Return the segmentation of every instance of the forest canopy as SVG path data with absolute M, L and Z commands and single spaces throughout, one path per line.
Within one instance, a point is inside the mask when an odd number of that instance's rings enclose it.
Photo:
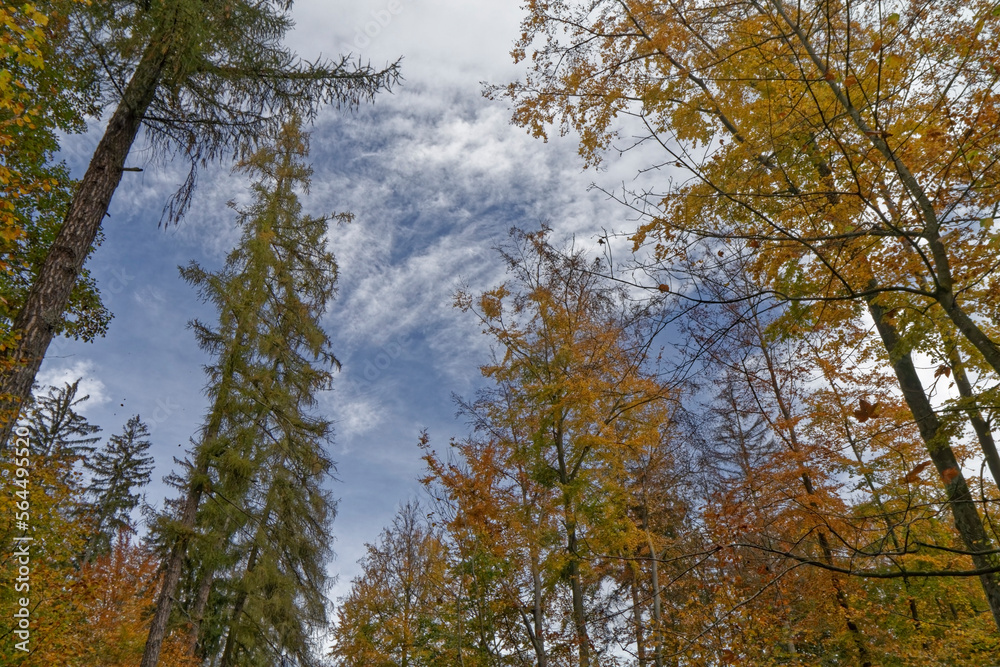
M 1000 6 L 991 1 L 525 0 L 512 53 L 520 78 L 486 83 L 484 105 L 539 155 L 562 149 L 549 139 L 563 134 L 578 152 L 568 169 L 632 177 L 594 189 L 610 200 L 603 209 L 585 192 L 555 193 L 526 158 L 475 123 L 471 104 L 426 84 L 385 112 L 348 116 L 401 85 L 399 61 L 376 67 L 354 53 L 308 59 L 292 48 L 292 3 L 284 0 L 48 0 L 0 6 L 0 475 L 0 663 L 12 665 L 282 667 L 707 667 L 987 665 L 1000 653 L 1000 457 L 994 432 L 1000 408 Z M 108 223 L 109 208 L 132 172 L 180 165 L 180 180 L 143 221 L 170 230 L 191 224 L 198 175 L 222 164 L 245 189 L 232 192 L 226 224 L 189 232 L 224 249 L 185 260 L 175 277 L 197 315 L 187 323 L 184 373 L 201 378 L 201 411 L 181 443 L 167 442 L 154 417 L 125 408 L 108 434 L 91 416 L 103 385 L 75 375 L 66 383 L 40 371 L 60 337 L 98 345 L 112 325 L 111 303 L 86 261 L 126 234 Z M 337 439 L 364 420 L 407 424 L 401 449 L 371 426 L 362 447 L 377 465 L 337 480 Z M 367 498 L 372 506 L 347 519 L 370 530 L 354 572 L 334 559 L 342 495 Z M 419 5 L 390 2 L 362 17 L 366 45 L 409 27 Z M 374 358 L 367 388 L 352 382 L 388 319 L 419 333 L 411 348 Z M 398 493 L 403 469 L 420 489 L 380 528 L 373 497 Z M 311 187 L 328 203 L 361 202 L 361 213 L 307 213 Z M 417 292 L 451 293 L 432 326 L 412 313 L 432 302 Z M 87 146 L 78 179 L 63 160 L 65 145 Z M 407 200 L 399 175 L 418 181 L 433 200 Z M 316 179 L 309 151 L 318 143 L 324 166 Z M 505 223 L 479 235 L 475 215 Z M 458 412 L 442 436 L 438 411 Z M 452 227 L 428 224 L 433 216 L 453 216 Z M 453 381 L 452 404 L 434 392 Z M 437 48 L 438 31 L 417 37 Z

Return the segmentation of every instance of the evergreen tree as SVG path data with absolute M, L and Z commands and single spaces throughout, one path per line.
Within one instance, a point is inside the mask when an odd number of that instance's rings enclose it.
M 167 207 L 168 218 L 177 219 L 185 210 L 195 184 L 196 166 L 226 155 L 246 156 L 293 112 L 312 118 L 321 104 L 355 105 L 390 87 L 398 76 L 395 64 L 381 71 L 346 60 L 310 63 L 301 61 L 281 41 L 291 25 L 289 0 L 251 2 L 228 0 L 115 0 L 83 4 L 73 30 L 81 59 L 91 63 L 94 76 L 104 76 L 97 112 L 113 107 L 107 127 L 64 217 L 64 221 L 13 323 L 16 343 L 1 349 L 0 395 L 5 409 L 13 412 L 25 401 L 50 341 L 62 324 L 62 317 L 125 168 L 125 161 L 141 127 L 145 125 L 152 148 L 161 156 L 181 154 L 191 162 L 188 180 Z M 0 440 L 7 440 L 14 421 L 9 419 L 0 434 Z
M 202 654 L 214 654 L 221 665 L 269 665 L 285 654 L 303 665 L 316 664 L 313 632 L 326 625 L 326 572 L 334 503 L 322 484 L 334 467 L 323 449 L 331 430 L 330 422 L 313 414 L 317 391 L 329 388 L 336 361 L 319 321 L 335 291 L 336 263 L 324 240 L 328 219 L 302 216 L 296 188 L 307 189 L 311 170 L 300 161 L 307 152 L 306 138 L 295 121 L 286 125 L 274 146 L 262 148 L 240 164 L 241 171 L 257 178 L 252 206 L 238 213 L 243 236 L 220 271 L 212 273 L 193 263 L 181 272 L 220 313 L 217 327 L 193 322 L 199 343 L 216 358 L 207 368 L 212 406 L 194 450 L 185 485 L 185 497 L 166 541 L 171 544 L 161 596 L 143 666 L 156 665 L 155 644 L 165 636 L 171 601 L 176 595 L 185 561 L 196 570 L 186 577 L 191 587 L 186 616 L 194 620 Z M 221 627 L 196 627 L 213 618 Z M 189 556 L 208 554 L 199 564 Z M 205 614 L 212 599 L 217 607 Z
M 84 468 L 91 473 L 88 492 L 92 499 L 87 510 L 93 519 L 94 533 L 89 542 L 83 559 L 84 563 L 89 562 L 94 555 L 108 553 L 115 538 L 121 531 L 130 532 L 135 529 L 130 515 L 140 502 L 139 489 L 148 484 L 153 467 L 153 458 L 146 455 L 151 445 L 148 426 L 136 415 L 128 420 L 121 434 L 113 435 L 105 446 L 84 462 Z
M 89 395 L 77 396 L 81 378 L 72 383 L 66 383 L 62 388 L 50 387 L 46 394 L 36 397 L 27 414 L 24 424 L 28 430 L 34 455 L 52 465 L 60 467 L 64 481 L 70 475 L 77 462 L 93 451 L 93 446 L 100 438 L 94 434 L 101 432 L 101 427 L 89 423 L 85 417 L 77 412 L 78 406 L 90 399 Z

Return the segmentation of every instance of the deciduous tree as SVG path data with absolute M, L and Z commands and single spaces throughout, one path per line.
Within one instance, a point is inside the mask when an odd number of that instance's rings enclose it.
M 656 149 L 655 165 L 679 169 L 671 183 L 622 197 L 644 217 L 634 243 L 649 243 L 659 264 L 659 283 L 692 297 L 690 265 L 743 250 L 753 251 L 747 269 L 765 293 L 816 309 L 842 301 L 846 307 L 826 310 L 823 317 L 854 317 L 861 307 L 881 337 L 883 363 L 891 368 L 946 493 L 966 553 L 971 556 L 998 626 L 1000 622 L 1000 582 L 992 544 L 953 448 L 954 435 L 939 415 L 915 366 L 914 355 L 936 348 L 935 322 L 947 321 L 947 338 L 963 338 L 974 367 L 989 378 L 985 392 L 965 403 L 993 407 L 1000 365 L 994 314 L 998 284 L 993 217 L 997 201 L 994 116 L 998 81 L 992 64 L 1000 34 L 1000 17 L 988 1 L 970 5 L 891 2 L 836 3 L 824 0 L 794 5 L 779 0 L 711 3 L 609 2 L 529 2 L 517 59 L 534 50 L 528 81 L 506 89 L 517 105 L 514 119 L 542 136 L 554 121 L 580 132 L 582 153 L 596 162 L 615 137 L 615 118 L 632 117 L 645 132 L 643 143 Z

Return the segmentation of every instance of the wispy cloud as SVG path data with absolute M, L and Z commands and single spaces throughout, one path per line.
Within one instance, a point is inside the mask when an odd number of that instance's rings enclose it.
M 316 215 L 352 211 L 356 221 L 331 228 L 329 238 L 340 265 L 339 296 L 324 321 L 344 366 L 332 391 L 320 398 L 320 409 L 336 423 L 335 457 L 343 480 L 335 489 L 343 498 L 337 528 L 341 552 L 351 557 L 389 521 L 399 501 L 412 493 L 423 467 L 415 439 L 427 427 L 438 443 L 466 428 L 454 420 L 453 392 L 468 397 L 482 381 L 477 368 L 489 358 L 489 343 L 475 319 L 451 307 L 456 289 L 481 290 L 505 279 L 505 268 L 492 248 L 506 240 L 509 227 L 537 228 L 544 221 L 554 228 L 557 242 L 575 239 L 579 247 L 595 248 L 599 230 L 628 227 L 622 210 L 589 184 L 595 180 L 610 190 L 631 177 L 631 172 L 583 172 L 573 137 L 554 137 L 546 144 L 509 125 L 509 109 L 481 97 L 481 80 L 502 83 L 518 75 L 508 56 L 520 14 L 516 3 L 401 0 L 402 8 L 355 54 L 379 64 L 403 55 L 404 82 L 396 91 L 353 113 L 330 110 L 321 114 L 312 132 L 313 184 L 303 209 Z M 195 259 L 213 271 L 240 236 L 228 200 L 247 201 L 247 180 L 224 165 L 203 170 L 192 210 L 179 225 L 157 230 L 162 207 L 186 176 L 186 164 L 158 164 L 137 148 L 128 163 L 146 170 L 126 175 L 105 225 L 107 240 L 88 264 L 116 314 L 108 338 L 91 345 L 69 343 L 47 361 L 41 380 L 51 384 L 84 376 L 94 421 L 111 430 L 136 411 L 151 423 L 159 476 L 166 473 L 198 428 L 206 408 L 201 365 L 207 361 L 185 324 L 195 316 L 211 323 L 215 315 L 177 275 L 176 266 Z M 289 43 L 306 58 L 337 55 L 389 0 L 295 2 L 298 26 Z M 98 140 L 93 133 L 66 141 L 64 156 L 79 174 Z M 151 500 L 168 493 L 161 484 L 148 489 Z M 337 564 L 350 580 L 353 557 Z

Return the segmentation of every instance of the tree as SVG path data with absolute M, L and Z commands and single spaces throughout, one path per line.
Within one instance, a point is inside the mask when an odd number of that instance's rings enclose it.
M 569 589 L 567 623 L 573 630 L 572 644 L 580 667 L 598 664 L 613 638 L 591 619 L 607 604 L 601 597 L 605 560 L 634 554 L 643 536 L 628 515 L 627 473 L 652 441 L 658 443 L 669 412 L 669 395 L 645 368 L 649 346 L 636 314 L 623 305 L 623 297 L 600 278 L 601 262 L 589 263 L 581 252 L 560 254 L 548 243 L 546 230 L 534 233 L 513 232 L 514 242 L 503 253 L 513 280 L 475 298 L 461 293 L 455 301 L 459 307 L 476 314 L 498 347 L 497 359 L 480 370 L 496 385 L 496 391 L 484 393 L 468 412 L 474 425 L 488 436 L 460 449 L 472 469 L 496 466 L 502 473 L 490 494 L 499 507 L 499 525 L 519 525 L 514 533 L 530 544 L 522 562 L 533 569 L 531 576 Z M 443 486 L 473 509 L 482 504 L 468 495 L 487 491 L 476 484 L 461 484 L 464 477 L 430 460 Z M 540 660 L 543 626 L 537 617 L 524 625 Z M 464 521 L 475 520 L 477 511 L 462 516 Z M 537 611 L 541 592 L 532 593 Z
M 61 390 L 53 387 L 36 401 L 9 447 L 0 472 L 5 482 L 0 502 L 3 518 L 0 528 L 0 538 L 7 544 L 18 544 L 19 550 L 9 549 L 0 560 L 0 587 L 4 618 L 9 620 L 0 631 L 4 654 L 20 660 L 17 664 L 32 665 L 52 664 L 45 657 L 43 642 L 29 641 L 27 654 L 15 649 L 15 643 L 25 640 L 14 636 L 20 622 L 13 615 L 20 599 L 26 596 L 31 601 L 29 627 L 48 638 L 47 647 L 59 647 L 71 635 L 77 619 L 78 602 L 66 593 L 78 579 L 79 556 L 86 542 L 88 526 L 79 512 L 83 486 L 78 466 L 81 457 L 97 439 L 91 435 L 99 430 L 76 411 L 86 398 L 77 396 L 78 383 L 67 384 Z M 23 549 L 29 554 L 30 580 L 23 577 Z M 76 647 L 71 643 L 68 655 L 75 655 Z
M 992 632 L 981 596 L 971 589 L 966 565 L 955 559 L 960 537 L 940 516 L 943 497 L 919 477 L 929 465 L 916 425 L 900 397 L 892 395 L 893 373 L 878 362 L 881 344 L 866 322 L 795 318 L 796 332 L 789 331 L 789 307 L 760 298 L 739 265 L 739 258 L 730 258 L 728 271 L 716 273 L 718 293 L 743 293 L 744 299 L 701 305 L 678 339 L 692 343 L 680 363 L 695 363 L 692 373 L 708 387 L 722 386 L 710 409 L 702 408 L 699 420 L 709 432 L 701 437 L 707 490 L 703 522 L 708 544 L 724 545 L 706 579 L 712 594 L 703 607 L 691 605 L 684 614 L 690 619 L 722 608 L 732 610 L 727 622 L 689 629 L 720 659 L 726 650 L 754 664 L 837 656 L 838 663 L 917 664 L 936 659 L 954 664 L 977 664 L 988 654 Z M 948 589 L 957 611 L 942 616 L 935 596 Z
M 66 383 L 62 388 L 50 387 L 46 394 L 37 398 L 28 411 L 25 426 L 28 430 L 35 454 L 44 457 L 57 457 L 70 461 L 76 462 L 93 450 L 92 445 L 100 439 L 96 434 L 102 430 L 98 426 L 90 424 L 86 418 L 77 412 L 77 407 L 89 399 L 89 395 L 77 396 L 82 377 L 71 383 Z
M 78 570 L 74 568 L 47 579 L 40 586 L 52 587 L 46 593 L 51 596 L 52 612 L 41 618 L 34 631 L 46 641 L 37 641 L 35 651 L 20 665 L 43 667 L 56 664 L 70 664 L 81 667 L 124 667 L 135 664 L 140 659 L 149 622 L 149 610 L 153 602 L 159 574 L 159 562 L 148 549 L 134 540 L 127 530 L 114 538 L 109 552 L 98 556 Z M 164 649 L 164 662 L 177 667 L 194 667 L 197 663 L 184 653 L 184 647 L 180 637 L 171 637 Z
M 340 602 L 337 622 L 333 630 L 333 646 L 330 655 L 339 667 L 387 667 L 392 666 L 423 667 L 463 664 L 448 652 L 443 627 L 448 615 L 446 608 L 450 600 L 448 550 L 439 533 L 422 518 L 420 505 L 412 501 L 400 507 L 390 527 L 384 528 L 375 544 L 366 544 L 366 554 L 359 562 L 363 572 L 352 581 L 350 592 Z
M 45 0 L 21 5 L 7 4 L 0 8 L 0 21 L 4 26 L 6 38 L 0 48 L 0 226 L 0 349 L 4 351 L 3 370 L 11 371 L 20 364 L 7 353 L 14 349 L 19 337 L 10 329 L 63 218 L 75 187 L 64 164 L 52 161 L 59 147 L 58 133 L 81 132 L 85 127 L 83 116 L 91 109 L 94 91 L 89 70 L 68 53 L 69 15 L 74 9 L 74 0 Z M 73 286 L 65 314 L 52 321 L 54 332 L 88 340 L 103 333 L 110 318 L 89 275 L 83 270 Z M 10 402 L 3 401 L 5 415 L 0 413 L 0 423 L 13 424 Z
M 333 502 L 323 485 L 334 467 L 323 449 L 330 435 L 330 422 L 313 414 L 317 392 L 329 388 L 337 361 L 319 321 L 334 294 L 337 268 L 325 241 L 328 219 L 302 215 L 296 189 L 306 189 L 311 170 L 300 161 L 307 153 L 306 138 L 296 121 L 287 124 L 273 146 L 265 146 L 239 164 L 242 171 L 256 178 L 253 205 L 237 214 L 243 236 L 221 270 L 211 274 L 193 263 L 181 272 L 219 312 L 218 327 L 192 322 L 201 345 L 215 357 L 208 367 L 211 407 L 182 484 L 184 495 L 173 525 L 166 526 L 165 574 L 142 666 L 156 665 L 159 644 L 163 641 L 184 565 L 194 538 L 209 552 L 236 553 L 227 570 L 216 572 L 219 561 L 202 568 L 193 618 L 199 624 L 214 579 L 229 590 L 220 665 L 256 664 L 279 659 L 275 652 L 286 650 L 303 665 L 313 664 L 315 649 L 312 630 L 325 625 L 327 576 L 324 567 L 330 553 L 329 524 L 335 511 Z
M 638 246 L 649 241 L 660 269 L 657 282 L 691 296 L 690 263 L 745 250 L 751 258 L 747 269 L 765 293 L 798 305 L 800 317 L 853 318 L 865 312 L 880 335 L 883 362 L 891 369 L 947 495 L 950 511 L 1000 627 L 1000 583 L 990 539 L 954 450 L 952 431 L 936 410 L 915 368 L 914 353 L 940 350 L 937 329 L 944 322 L 946 339 L 960 340 L 971 365 L 990 380 L 981 395 L 963 399 L 965 406 L 994 406 L 1000 359 L 994 317 L 997 290 L 996 237 L 991 230 L 997 200 L 995 150 L 995 57 L 1000 19 L 986 1 L 962 8 L 876 1 L 846 4 L 822 1 L 793 5 L 776 0 L 718 5 L 708 2 L 663 5 L 639 0 L 620 2 L 530 2 L 517 58 L 538 43 L 529 80 L 506 90 L 516 102 L 515 120 L 541 135 L 556 118 L 581 133 L 582 151 L 594 162 L 613 139 L 617 116 L 633 116 L 646 132 L 646 143 L 661 151 L 655 162 L 687 174 L 667 187 L 623 197 L 645 217 L 633 240 Z M 983 454 L 1000 473 L 1000 463 L 990 439 L 981 438 Z
M 108 125 L 73 198 L 62 225 L 12 326 L 17 343 L 7 348 L 0 388 L 13 404 L 24 401 L 98 233 L 140 127 L 145 126 L 154 149 L 163 157 L 178 151 L 191 161 L 192 170 L 178 197 L 166 208 L 169 219 L 182 215 L 193 190 L 197 166 L 228 154 L 245 157 L 265 134 L 275 131 L 291 113 L 313 118 L 320 105 L 332 102 L 352 106 L 391 86 L 398 76 L 396 65 L 378 71 L 366 66 L 351 66 L 345 57 L 337 62 L 302 63 L 280 42 L 291 24 L 287 12 L 291 3 L 281 0 L 262 2 L 232 2 L 225 0 L 154 0 L 150 2 L 118 1 L 88 5 L 74 24 L 82 57 L 105 76 L 100 107 L 114 106 Z M 13 421 L 1 435 L 5 441 Z
M 139 489 L 148 484 L 153 467 L 153 458 L 147 455 L 150 446 L 148 426 L 136 415 L 128 420 L 121 434 L 111 436 L 107 444 L 84 462 L 83 466 L 90 474 L 87 492 L 91 497 L 86 513 L 90 516 L 93 523 L 93 534 L 89 541 L 82 560 L 87 563 L 97 554 L 107 553 L 117 534 L 134 530 L 131 515 L 140 502 Z

